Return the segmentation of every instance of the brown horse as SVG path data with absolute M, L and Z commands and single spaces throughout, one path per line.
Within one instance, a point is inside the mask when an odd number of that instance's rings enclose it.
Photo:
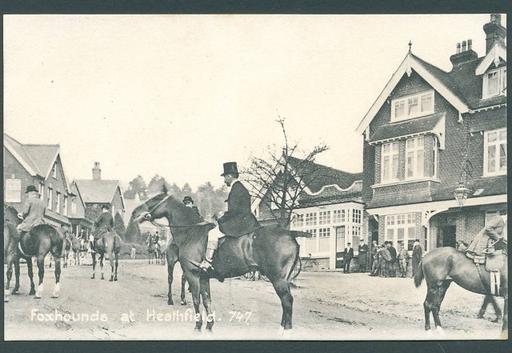
M 15 294 L 19 291 L 19 280 L 20 272 L 18 252 L 18 245 L 20 238 L 16 228 L 17 211 L 9 206 L 4 208 L 4 258 L 7 266 L 6 277 L 6 282 L 4 294 L 4 300 L 5 302 L 9 301 L 9 297 L 10 284 L 12 277 L 14 266 L 15 280 L 15 285 L 12 293 Z M 32 287 L 31 294 L 35 294 L 34 284 L 32 279 Z M 32 262 L 28 267 L 32 268 Z
M 111 275 L 109 281 L 117 281 L 118 279 L 117 273 L 118 269 L 119 253 L 120 255 L 122 241 L 118 234 L 112 231 L 110 232 L 105 232 L 99 240 L 97 240 L 96 245 L 94 251 L 91 252 L 92 258 L 93 273 L 91 279 L 95 279 L 96 265 L 96 253 L 100 254 L 99 255 L 100 266 L 101 276 L 101 280 L 104 280 L 103 263 L 104 258 L 110 261 L 111 269 Z
M 211 223 L 205 223 L 197 213 L 166 193 L 161 193 L 148 200 L 133 211 L 131 221 L 136 222 L 149 221 L 160 218 L 166 218 L 170 226 L 178 251 L 177 255 L 191 289 L 196 317 L 195 329 L 200 330 L 203 324 L 200 309 L 200 297 L 207 313 L 207 329 L 211 330 L 214 323 L 214 314 L 211 308 L 211 301 L 209 279 L 216 278 L 222 281 L 227 278 L 240 276 L 252 270 L 258 270 L 269 279 L 281 301 L 282 310 L 281 327 L 286 330 L 292 329 L 293 298 L 290 289 L 290 283 L 292 279 L 292 273 L 299 262 L 299 245 L 295 238 L 299 236 L 311 236 L 307 233 L 290 231 L 276 227 L 261 227 L 255 233 L 242 236 L 238 238 L 228 238 L 220 244 L 213 261 L 214 272 L 203 273 L 198 267 L 204 256 L 206 248 L 208 232 L 216 226 Z M 172 282 L 172 270 L 168 273 L 170 285 Z M 173 268 L 169 264 L 168 270 Z
M 441 328 L 441 323 L 439 317 L 439 311 L 446 292 L 448 288 L 453 281 L 463 288 L 472 292 L 486 295 L 486 299 L 480 311 L 482 316 L 489 300 L 487 297 L 494 294 L 490 291 L 491 286 L 490 279 L 490 273 L 486 270 L 484 265 L 477 265 L 463 253 L 451 247 L 435 248 L 424 256 L 420 264 L 418 271 L 415 275 L 414 280 L 416 287 L 419 287 L 424 278 L 427 284 L 427 294 L 424 302 L 425 324 L 425 330 L 430 330 L 430 312 L 432 312 L 435 326 Z M 507 331 L 508 323 L 508 274 L 507 261 L 505 260 L 500 270 L 500 283 L 499 294 L 504 297 L 503 324 L 502 329 Z M 495 244 L 497 248 L 499 244 Z
M 21 237 L 18 235 L 15 227 L 8 227 L 9 235 L 13 239 L 18 239 L 15 253 L 11 253 L 14 258 L 13 262 L 15 266 L 16 283 L 12 293 L 16 293 L 19 289 L 19 264 L 20 258 L 24 258 L 27 264 L 31 285 L 30 295 L 35 294 L 35 298 L 41 298 L 43 290 L 44 270 L 44 261 L 46 256 L 50 253 L 55 259 L 55 286 L 52 297 L 57 298 L 60 292 L 61 258 L 63 254 L 64 242 L 64 234 L 62 230 L 47 224 L 39 224 L 32 228 L 29 233 L 25 233 Z M 38 274 L 39 280 L 36 292 L 33 280 L 32 257 L 36 257 L 38 269 Z M 22 221 L 21 220 L 12 218 L 10 220 L 18 224 Z M 8 288 L 10 277 L 8 273 L 8 281 L 7 288 Z M 15 213 L 13 208 L 9 213 Z M 15 243 L 11 243 L 11 247 Z

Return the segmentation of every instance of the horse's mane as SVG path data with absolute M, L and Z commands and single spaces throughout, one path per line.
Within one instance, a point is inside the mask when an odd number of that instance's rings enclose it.
M 167 196 L 172 205 L 174 213 L 174 219 L 178 224 L 175 225 L 191 225 L 199 223 L 204 221 L 204 219 L 196 213 L 193 209 L 186 206 L 172 195 L 163 192 L 154 196 L 145 202 L 146 206 L 149 207 L 148 203 L 157 203 L 161 201 Z

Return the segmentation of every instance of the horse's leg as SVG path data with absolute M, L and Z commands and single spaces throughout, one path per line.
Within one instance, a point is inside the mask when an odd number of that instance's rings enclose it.
M 114 275 L 114 255 L 115 257 L 114 253 L 113 253 L 109 255 L 109 260 L 111 267 L 111 275 L 109 281 L 113 281 Z
M 477 318 L 483 318 L 486 311 L 488 305 L 491 301 L 492 296 L 490 295 L 485 295 L 484 298 L 484 300 L 477 316 Z
M 281 326 L 286 330 L 291 329 L 292 327 L 293 298 L 290 291 L 290 286 L 288 282 L 284 279 L 279 279 L 275 280 L 271 280 L 275 290 L 281 301 L 283 313 L 282 314 Z
M 61 265 L 61 259 L 59 256 L 55 256 L 55 285 L 54 290 L 52 296 L 52 298 L 58 298 L 60 293 L 60 285 Z
M 439 315 L 440 307 L 445 296 L 446 292 L 449 287 L 451 283 L 451 280 L 444 280 L 438 285 L 437 289 L 436 294 L 434 297 L 434 302 L 432 308 L 432 312 L 434 319 L 435 324 L 437 328 L 441 329 L 442 326 L 440 320 Z
M 38 276 L 39 278 L 38 287 L 36 291 L 35 297 L 36 299 L 40 299 L 42 297 L 42 293 L 44 288 L 43 284 L 44 276 L 44 263 L 45 255 L 40 254 L 37 256 Z
M 172 289 L 173 275 L 174 267 L 176 263 L 176 259 L 169 259 L 168 262 L 167 271 L 168 269 L 168 299 L 167 304 L 170 305 L 174 305 L 174 303 L 172 297 Z
M 7 270 L 6 275 L 6 284 L 4 294 L 6 298 L 7 296 L 10 288 L 10 284 L 12 277 L 13 272 L 14 256 L 13 254 L 8 253 L 6 257 Z M 14 289 L 13 292 L 14 294 Z
M 34 295 L 35 293 L 35 285 L 33 277 L 33 265 L 31 257 L 27 262 L 28 275 L 30 280 L 30 290 L 29 295 Z
M 427 284 L 427 294 L 425 300 L 423 304 L 424 308 L 425 322 L 425 330 L 428 330 L 427 331 L 431 329 L 430 322 L 430 314 L 432 307 L 433 298 L 435 294 L 435 289 L 431 288 L 430 284 Z
M 12 292 L 14 294 L 18 293 L 20 285 L 20 259 L 19 257 L 15 255 L 13 259 L 14 268 L 15 280 L 15 285 Z
M 214 320 L 215 318 L 213 313 L 211 309 L 211 299 L 209 283 L 209 279 L 207 278 L 201 277 L 200 280 L 200 288 L 203 305 L 206 311 L 207 315 L 207 320 L 206 329 L 210 331 L 211 331 L 214 324 Z
M 200 310 L 200 283 L 199 274 L 194 274 L 190 272 L 186 272 L 187 281 L 191 287 L 192 291 L 192 296 L 195 313 L 195 330 L 201 330 L 202 324 L 202 316 Z
M 491 322 L 497 322 L 502 319 L 502 313 L 500 308 L 494 296 L 489 295 L 489 298 L 492 305 L 494 309 L 496 316 L 496 318 Z
M 502 332 L 508 332 L 508 294 L 509 293 L 505 292 L 504 297 L 504 304 L 503 315 L 503 319 Z
M 95 252 L 91 252 L 92 261 L 92 265 L 93 273 L 91 277 L 91 279 L 95 279 L 96 262 L 96 254 Z
M 186 278 L 184 274 L 182 274 L 181 279 L 181 300 L 180 304 L 182 305 L 186 305 L 186 288 L 185 290 L 186 284 Z
M 104 280 L 104 262 L 103 264 L 104 257 L 104 253 L 101 253 L 100 256 L 99 261 L 100 259 L 100 268 L 101 276 L 101 280 Z
M 114 277 L 114 281 L 117 281 L 118 279 L 117 275 L 118 269 L 119 253 L 115 253 L 115 266 Z

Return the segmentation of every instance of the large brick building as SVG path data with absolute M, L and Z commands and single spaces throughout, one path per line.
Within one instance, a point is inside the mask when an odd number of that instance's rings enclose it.
M 99 162 L 95 162 L 92 171 L 92 179 L 84 179 L 76 180 L 73 182 L 78 188 L 85 204 L 85 215 L 87 219 L 96 220 L 101 212 L 101 207 L 104 205 L 108 205 L 115 219 L 117 213 L 122 220 L 125 212 L 125 203 L 120 185 L 119 180 L 106 180 L 101 178 L 101 170 Z
M 76 196 L 69 186 L 65 175 L 60 156 L 60 146 L 56 144 L 23 144 L 10 136 L 4 133 L 3 149 L 4 163 L 3 169 L 4 185 L 4 202 L 20 211 L 26 199 L 25 189 L 29 185 L 35 185 L 47 207 L 45 214 L 45 222 L 57 226 L 70 226 L 68 217 L 71 209 L 70 200 L 73 200 Z
M 470 241 L 490 217 L 500 215 L 506 219 L 507 207 L 507 147 L 506 47 L 505 40 L 506 30 L 501 24 L 500 15 L 491 15 L 491 21 L 484 25 L 486 48 L 485 55 L 479 57 L 472 47 L 472 39 L 457 44 L 456 51 L 451 57 L 452 69 L 446 72 L 416 56 L 410 50 L 357 128 L 364 138 L 363 159 L 363 197 L 369 214 L 368 227 L 370 237 L 381 242 L 385 240 L 403 241 L 410 251 L 414 240 L 418 237 L 426 250 L 442 246 L 455 246 L 457 241 Z M 454 197 L 454 190 L 467 190 L 462 208 Z
M 357 255 L 359 241 L 363 234 L 364 205 L 362 201 L 362 182 L 360 173 L 349 173 L 316 163 L 308 162 L 301 167 L 304 176 L 303 180 L 305 187 L 299 195 L 297 205 L 293 212 L 291 219 L 290 229 L 306 231 L 312 234 L 312 238 L 298 238 L 300 249 L 300 256 L 313 259 L 315 270 L 340 268 L 342 264 L 340 259 L 348 242 L 352 243 Z M 257 219 L 263 224 L 277 223 L 276 212 L 271 212 L 270 208 L 275 206 L 268 198 L 268 190 L 262 198 L 254 201 L 252 207 Z M 298 175 L 292 170 L 300 164 L 304 164 L 304 161 L 290 156 L 289 165 L 293 174 Z

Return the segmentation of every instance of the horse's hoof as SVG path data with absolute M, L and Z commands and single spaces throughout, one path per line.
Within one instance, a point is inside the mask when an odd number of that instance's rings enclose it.
M 113 282 L 113 278 L 110 278 L 109 281 L 112 282 Z
M 491 321 L 491 322 L 496 323 L 497 323 L 502 319 L 498 317 L 492 320 Z
M 118 281 L 118 278 L 116 277 L 114 277 L 114 281 Z
M 170 305 L 174 305 L 174 303 L 172 299 L 168 299 L 167 304 Z
M 91 279 L 95 279 L 95 275 L 93 274 L 91 277 Z
M 51 297 L 54 298 L 58 298 L 60 293 L 60 283 L 57 283 L 55 286 L 53 293 Z
M 101 279 L 102 280 L 104 280 L 104 276 L 102 274 Z
M 183 306 L 188 304 L 187 303 L 185 300 L 181 300 L 180 304 Z
M 279 326 L 281 327 L 278 329 L 277 335 L 279 336 L 283 336 L 285 331 L 283 326 Z
M 35 289 L 31 289 L 29 293 L 29 295 L 35 295 Z

